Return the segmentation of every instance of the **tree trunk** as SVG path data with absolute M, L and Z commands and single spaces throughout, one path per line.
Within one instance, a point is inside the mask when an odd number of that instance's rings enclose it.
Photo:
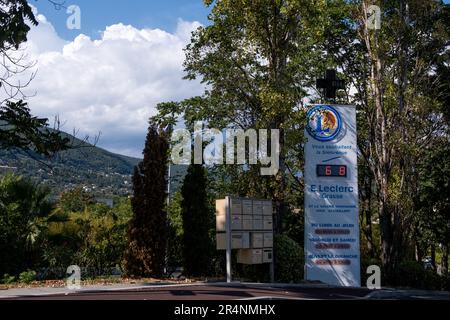
M 416 240 L 415 247 L 415 249 L 416 257 L 415 257 L 417 262 L 422 263 L 424 256 L 424 252 L 422 248 L 421 247 L 420 242 L 419 244 Z
M 442 275 L 447 275 L 448 273 L 448 262 L 449 248 L 448 244 L 442 244 L 442 252 L 441 269 Z
M 373 241 L 372 220 L 372 214 L 371 210 L 372 204 L 371 197 L 372 199 L 372 177 L 369 173 L 365 179 L 364 177 L 363 189 L 361 195 L 361 200 L 363 204 L 363 210 L 362 215 L 364 218 L 364 222 L 363 231 L 366 238 L 366 242 L 367 248 L 368 253 L 371 258 L 375 258 L 375 245 Z
M 377 187 L 377 198 L 379 210 L 381 245 L 381 258 L 384 271 L 389 279 L 395 267 L 394 265 L 395 259 L 393 259 L 393 230 L 392 213 L 388 205 L 388 190 L 391 167 L 391 150 L 387 142 L 387 116 L 384 103 L 384 61 L 380 51 L 380 45 L 378 41 L 378 31 L 373 29 L 374 35 L 369 31 L 365 22 L 363 40 L 367 48 L 368 54 L 370 61 L 370 88 L 373 96 L 375 107 L 375 139 L 374 143 L 375 169 L 375 180 Z M 364 1 L 363 6 L 364 17 L 363 18 L 366 22 L 369 4 Z

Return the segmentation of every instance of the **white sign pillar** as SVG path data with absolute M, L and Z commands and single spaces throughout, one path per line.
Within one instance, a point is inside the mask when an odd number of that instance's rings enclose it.
M 342 286 L 360 286 L 360 258 L 358 200 L 357 151 L 356 111 L 354 106 L 334 105 L 314 105 L 308 112 L 308 123 L 305 132 L 306 141 L 305 146 L 305 168 L 304 172 L 305 184 L 305 280 L 318 280 L 328 284 Z

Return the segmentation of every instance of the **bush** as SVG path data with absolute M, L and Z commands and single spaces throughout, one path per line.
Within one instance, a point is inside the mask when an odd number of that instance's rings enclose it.
M 446 291 L 450 291 L 450 274 L 446 274 L 448 275 L 444 275 L 441 277 L 442 283 L 441 281 L 441 286 L 442 290 Z
M 275 261 L 275 277 L 277 282 L 290 283 L 297 283 L 303 280 L 304 274 L 304 255 L 302 247 L 296 242 L 287 236 L 285 235 L 276 235 L 274 239 Z
M 396 273 L 396 281 L 395 285 L 397 286 L 415 288 L 419 289 L 434 290 L 440 290 L 442 281 L 441 277 L 431 270 L 424 270 L 423 266 L 421 263 L 414 261 L 405 261 L 401 262 Z
M 19 281 L 22 283 L 28 284 L 36 280 L 36 276 L 37 276 L 36 272 L 31 270 L 27 270 L 29 271 L 23 272 L 19 275 Z
M 15 277 L 13 276 L 8 275 L 10 274 L 4 274 L 3 279 L 2 277 L 1 283 L 6 284 L 10 284 L 14 283 L 15 279 Z

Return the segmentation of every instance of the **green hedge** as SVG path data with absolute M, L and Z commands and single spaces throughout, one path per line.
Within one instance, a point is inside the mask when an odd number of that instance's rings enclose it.
M 276 235 L 274 239 L 275 261 L 275 277 L 277 282 L 288 283 L 297 283 L 302 281 L 304 277 L 304 253 L 303 249 L 299 244 L 289 237 L 285 235 Z

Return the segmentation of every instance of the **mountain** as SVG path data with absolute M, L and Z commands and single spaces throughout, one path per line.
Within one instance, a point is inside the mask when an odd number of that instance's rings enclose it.
M 126 196 L 131 194 L 131 178 L 134 168 L 141 159 L 134 158 L 112 153 L 98 147 L 91 145 L 68 134 L 62 133 L 63 136 L 69 137 L 74 148 L 69 150 L 58 153 L 55 157 L 48 159 L 36 154 L 27 155 L 22 151 L 10 151 L 0 150 L 0 174 L 7 172 L 13 172 L 31 178 L 37 182 L 44 183 L 50 187 L 54 195 L 58 194 L 63 190 L 73 188 L 77 186 L 83 186 L 86 190 L 91 192 L 97 196 Z
M 45 184 L 51 188 L 52 194 L 56 197 L 61 191 L 80 186 L 98 197 L 127 196 L 132 195 L 132 184 L 131 180 L 134 168 L 142 159 L 139 159 L 113 153 L 80 140 L 66 133 L 60 133 L 64 136 L 68 136 L 75 148 L 61 152 L 50 160 L 36 154 L 27 155 L 22 151 L 10 151 L 0 150 L 0 175 L 10 172 L 28 177 L 37 182 Z M 187 170 L 187 166 L 172 165 L 170 190 L 171 194 L 179 190 Z

